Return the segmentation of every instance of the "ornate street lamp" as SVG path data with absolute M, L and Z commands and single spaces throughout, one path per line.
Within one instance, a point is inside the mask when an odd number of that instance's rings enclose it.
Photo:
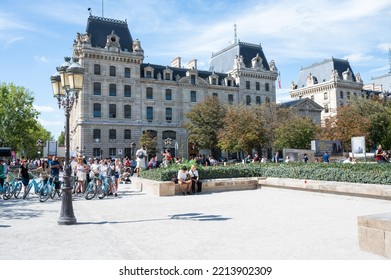
M 42 139 L 38 139 L 36 143 L 37 148 L 39 157 L 41 157 L 41 154 L 43 146 L 43 141 Z
M 55 75 L 51 76 L 51 80 L 54 96 L 58 101 L 59 108 L 63 107 L 65 114 L 65 165 L 64 167 L 65 173 L 63 177 L 64 181 L 64 184 L 62 188 L 63 192 L 61 210 L 59 219 L 57 223 L 60 225 L 69 225 L 76 224 L 76 220 L 73 209 L 72 200 L 72 188 L 70 179 L 71 175 L 70 164 L 70 127 L 69 125 L 70 113 L 75 102 L 77 102 L 79 92 L 82 91 L 84 79 L 84 68 L 78 63 L 78 59 L 73 58 L 73 64 L 70 63 L 71 58 L 67 57 L 65 59 L 65 63 L 58 67 Z

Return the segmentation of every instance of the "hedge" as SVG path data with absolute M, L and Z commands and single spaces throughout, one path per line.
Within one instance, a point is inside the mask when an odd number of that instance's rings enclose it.
M 201 179 L 235 178 L 244 177 L 270 177 L 314 180 L 346 182 L 376 184 L 391 184 L 391 164 L 358 163 L 356 164 L 332 163 L 290 163 L 286 164 L 282 163 L 277 164 L 273 163 L 259 164 L 254 164 L 240 164 L 224 166 L 213 166 L 207 167 L 201 166 L 197 166 Z M 141 177 L 148 179 L 159 181 L 170 181 L 172 176 L 177 174 L 178 170 L 183 165 L 174 164 L 168 167 L 145 170 L 141 173 Z M 191 164 L 186 163 L 184 164 L 189 170 Z

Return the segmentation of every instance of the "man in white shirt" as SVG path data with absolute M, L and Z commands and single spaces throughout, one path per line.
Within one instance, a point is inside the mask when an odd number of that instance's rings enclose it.
M 145 148 L 144 144 L 141 148 L 136 151 L 136 160 L 137 164 L 136 168 L 137 176 L 139 177 L 141 170 L 146 168 L 146 164 L 147 152 L 145 149 Z

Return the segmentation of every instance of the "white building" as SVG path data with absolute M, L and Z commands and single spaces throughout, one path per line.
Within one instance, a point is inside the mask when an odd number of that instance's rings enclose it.
M 165 139 L 170 138 L 174 141 L 169 148 L 180 157 L 186 157 L 190 154 L 197 154 L 196 146 L 188 141 L 188 132 L 180 126 L 184 123 L 186 113 L 190 111 L 194 105 L 208 96 L 217 96 L 221 102 L 233 104 L 260 104 L 264 102 L 275 102 L 276 91 L 275 87 L 278 71 L 273 61 L 268 62 L 260 45 L 237 42 L 218 52 L 213 54 L 209 71 L 198 70 L 196 58 L 183 66 L 180 58 L 175 58 L 170 65 L 144 64 L 144 52 L 140 40 L 132 38 L 126 21 L 98 17 L 90 15 L 87 22 L 86 32 L 82 34 L 78 33 L 73 46 L 73 56 L 78 58 L 85 70 L 85 83 L 77 103 L 71 113 L 70 136 L 71 150 L 85 147 L 84 154 L 88 157 L 119 157 L 132 156 L 132 143 L 138 148 L 141 135 L 147 131 L 157 138 L 158 152 L 165 146 Z
M 296 99 L 309 98 L 315 102 L 323 108 L 321 115 L 322 122 L 329 117 L 335 116 L 338 108 L 349 103 L 349 100 L 354 96 L 363 96 L 366 94 L 362 92 L 363 82 L 359 74 L 355 75 L 348 61 L 335 58 L 331 58 L 301 69 L 297 85 L 292 81 L 290 92 L 291 98 Z

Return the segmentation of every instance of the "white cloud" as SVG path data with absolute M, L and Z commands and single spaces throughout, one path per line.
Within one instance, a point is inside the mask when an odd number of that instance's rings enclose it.
M 37 111 L 42 113 L 43 112 L 53 112 L 58 111 L 52 107 L 48 106 L 46 106 L 34 105 L 34 107 Z
M 48 59 L 46 57 L 42 56 L 34 56 L 34 58 L 36 61 L 43 62 L 48 62 Z

